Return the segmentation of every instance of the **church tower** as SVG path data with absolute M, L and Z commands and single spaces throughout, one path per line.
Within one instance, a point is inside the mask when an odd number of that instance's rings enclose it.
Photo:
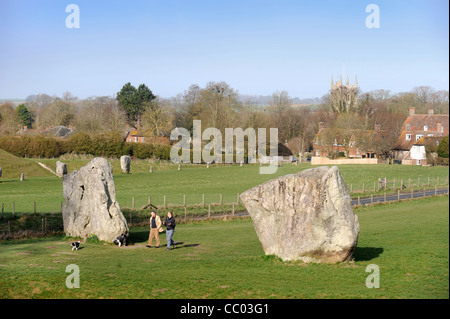
M 330 103 L 330 107 L 332 111 L 339 113 L 348 113 L 354 111 L 358 108 L 358 102 L 357 98 L 358 92 L 357 76 L 355 76 L 355 83 L 352 85 L 349 84 L 349 78 L 347 75 L 346 83 L 344 86 L 343 81 L 341 75 L 339 81 L 333 82 L 333 75 L 331 78 Z

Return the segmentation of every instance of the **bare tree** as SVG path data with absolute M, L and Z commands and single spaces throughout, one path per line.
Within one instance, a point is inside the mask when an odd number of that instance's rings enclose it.
M 171 107 L 168 101 L 162 100 L 158 98 L 150 102 L 145 102 L 145 110 L 141 118 L 142 122 L 144 128 L 148 128 L 156 136 L 165 135 L 169 135 L 173 127 L 173 112 Z

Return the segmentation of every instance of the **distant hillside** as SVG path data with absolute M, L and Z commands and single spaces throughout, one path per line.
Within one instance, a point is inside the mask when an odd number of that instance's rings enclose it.
M 31 160 L 26 159 L 17 157 L 7 152 L 0 148 L 0 165 L 2 168 L 2 175 L 0 178 L 0 182 L 6 178 L 20 178 L 20 174 L 24 173 L 26 177 L 51 176 L 52 174 L 44 169 L 36 163 Z

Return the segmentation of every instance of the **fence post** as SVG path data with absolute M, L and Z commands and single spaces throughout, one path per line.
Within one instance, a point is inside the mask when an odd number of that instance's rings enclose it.
M 208 207 L 208 218 L 210 218 L 211 214 L 211 204 L 209 204 Z
M 235 215 L 235 205 L 233 202 L 232 207 L 232 215 Z
M 206 206 L 205 205 L 205 194 L 202 194 L 202 207 Z
M 430 186 L 430 177 L 428 177 L 428 182 L 427 186 Z
M 386 192 L 384 192 L 384 202 L 386 202 Z
M 184 210 L 184 220 L 186 223 L 187 217 L 187 208 L 185 205 Z
M 365 191 L 365 183 L 363 183 L 362 188 L 362 193 L 366 192 Z
M 148 204 L 150 210 L 151 208 L 151 196 L 148 196 Z
M 136 198 L 132 197 L 132 209 L 134 209 L 135 205 L 135 199 Z
M 186 207 L 186 196 L 184 193 L 183 198 L 183 206 Z
M 353 184 L 351 184 L 350 187 L 350 193 L 354 192 L 353 191 Z
M 400 201 L 400 190 L 398 190 L 397 195 L 398 201 Z
M 358 196 L 358 203 L 357 201 L 358 205 L 359 207 L 361 205 L 360 200 L 360 196 Z
M 435 186 L 435 192 L 434 196 L 437 196 L 437 186 Z
M 222 194 L 220 194 L 219 199 L 219 205 L 222 205 L 223 203 L 223 199 Z
M 371 194 L 371 202 L 369 203 L 373 204 L 373 194 Z
M 411 191 L 411 199 L 413 199 L 414 198 L 413 193 L 414 192 L 412 188 Z

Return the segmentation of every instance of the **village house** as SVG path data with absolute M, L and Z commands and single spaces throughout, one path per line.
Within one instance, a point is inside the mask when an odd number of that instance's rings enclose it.
M 341 154 L 346 157 L 351 158 L 376 158 L 377 155 L 373 149 L 365 149 L 362 142 L 357 140 L 364 140 L 368 141 L 373 139 L 382 137 L 384 133 L 379 124 L 376 124 L 373 130 L 357 131 L 359 130 L 348 130 L 324 127 L 324 122 L 319 122 L 319 130 L 314 139 L 313 144 L 313 154 L 317 157 L 325 157 Z
M 164 136 L 155 136 L 152 131 L 151 129 L 144 129 L 142 130 L 133 130 L 128 132 L 125 140 L 126 142 L 137 143 L 145 143 L 166 144 L 170 144 L 170 141 L 168 137 Z
M 449 135 L 449 114 L 434 114 L 433 109 L 429 109 L 427 114 L 415 114 L 415 107 L 409 107 L 409 115 L 402 125 L 401 133 L 393 148 L 393 154 L 394 158 L 406 165 L 427 165 L 426 149 L 428 145 L 438 144 L 443 137 Z

